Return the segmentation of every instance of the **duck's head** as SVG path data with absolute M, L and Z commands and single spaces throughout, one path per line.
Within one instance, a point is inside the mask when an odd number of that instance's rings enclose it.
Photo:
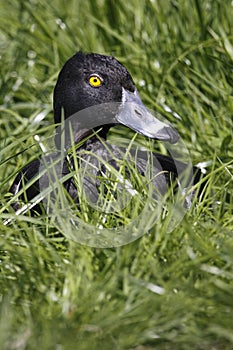
M 64 110 L 64 117 L 66 119 L 78 112 L 92 106 L 109 103 L 118 102 L 117 106 L 119 106 L 113 117 L 109 119 L 109 124 L 105 124 L 102 131 L 102 136 L 104 136 L 112 125 L 120 124 L 124 125 L 145 136 L 156 139 L 173 143 L 177 142 L 178 138 L 178 134 L 169 125 L 158 120 L 148 111 L 142 102 L 131 76 L 125 67 L 117 61 L 114 57 L 101 55 L 92 53 L 88 54 L 79 52 L 66 62 L 59 75 L 57 83 L 54 92 L 54 115 L 55 123 L 61 123 L 62 110 Z

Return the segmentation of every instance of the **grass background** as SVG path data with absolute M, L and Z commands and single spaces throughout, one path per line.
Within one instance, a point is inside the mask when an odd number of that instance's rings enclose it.
M 232 131 L 233 99 L 233 5 L 231 1 L 214 0 L 112 1 L 102 0 L 82 2 L 78 0 L 31 1 L 13 0 L 9 2 L 0 0 L 0 145 L 0 181 L 1 203 L 0 242 L 1 257 L 0 298 L 0 349 L 132 349 L 136 350 L 163 349 L 233 349 L 233 343 L 233 203 L 232 158 L 233 154 Z M 15 175 L 20 168 L 39 154 L 40 148 L 33 136 L 37 133 L 43 141 L 53 123 L 52 93 L 58 73 L 65 61 L 78 50 L 88 51 L 114 55 L 129 69 L 147 106 L 162 113 L 178 130 L 190 152 L 193 163 L 207 162 L 207 186 L 205 195 L 197 200 L 180 225 L 170 234 L 166 234 L 166 227 L 158 223 L 150 234 L 135 242 L 117 249 L 95 249 L 79 245 L 50 229 L 51 224 L 47 218 L 31 218 L 26 215 L 16 217 L 9 207 L 11 196 L 7 193 Z M 14 218 L 11 224 L 3 225 L 4 217 Z

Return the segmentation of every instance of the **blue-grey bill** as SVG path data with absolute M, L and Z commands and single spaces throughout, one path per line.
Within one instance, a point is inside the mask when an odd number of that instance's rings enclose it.
M 145 106 L 141 100 L 137 90 L 133 93 L 123 88 L 123 96 L 122 103 L 116 118 L 118 122 L 126 126 L 147 137 L 163 141 L 167 141 L 173 144 L 177 142 L 179 138 L 178 133 L 169 125 L 156 118 Z

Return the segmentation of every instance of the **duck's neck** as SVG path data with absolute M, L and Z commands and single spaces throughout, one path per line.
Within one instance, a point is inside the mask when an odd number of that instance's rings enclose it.
M 105 126 L 89 130 L 90 129 L 84 129 L 79 132 L 79 131 L 76 132 L 74 136 L 74 140 L 75 144 L 77 144 L 81 142 L 83 140 L 87 138 L 89 139 L 87 140 L 94 141 L 100 139 L 100 138 L 106 140 L 107 136 L 107 134 L 112 125 L 105 125 Z M 90 136 L 89 138 L 87 137 Z
M 105 126 L 94 129 L 83 129 L 79 131 L 78 131 L 73 135 L 72 139 L 76 145 L 80 144 L 80 147 L 77 148 L 86 148 L 86 146 L 90 146 L 90 145 L 95 143 L 98 141 L 102 140 L 106 140 L 108 131 L 112 125 L 105 125 Z M 70 148 L 72 143 L 68 130 L 66 130 L 65 144 L 66 148 Z M 61 135 L 57 134 L 55 137 L 55 142 L 58 149 L 62 148 L 61 147 Z

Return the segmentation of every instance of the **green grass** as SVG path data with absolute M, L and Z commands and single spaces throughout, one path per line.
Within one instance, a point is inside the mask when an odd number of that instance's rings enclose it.
M 233 111 L 233 29 L 232 25 L 233 11 L 232 1 L 217 0 L 111 1 L 103 0 L 82 2 L 78 0 L 32 1 L 0 1 L 0 145 L 0 186 L 1 196 L 0 265 L 1 269 L 0 288 L 0 348 L 5 350 L 14 349 L 128 349 L 132 350 L 171 349 L 233 349 L 233 163 L 232 121 Z M 148 235 L 128 245 L 119 248 L 101 249 L 86 247 L 66 238 L 65 233 L 48 217 L 31 217 L 26 214 L 16 216 L 10 208 L 11 196 L 8 192 L 17 171 L 42 152 L 36 134 L 45 144 L 53 123 L 52 94 L 58 73 L 65 61 L 78 50 L 115 55 L 131 72 L 143 100 L 148 107 L 163 114 L 177 129 L 190 153 L 193 164 L 207 161 L 206 190 L 204 196 L 195 199 L 194 205 L 177 228 L 168 235 L 166 223 L 158 222 Z M 4 225 L 4 220 L 11 218 L 11 223 Z

